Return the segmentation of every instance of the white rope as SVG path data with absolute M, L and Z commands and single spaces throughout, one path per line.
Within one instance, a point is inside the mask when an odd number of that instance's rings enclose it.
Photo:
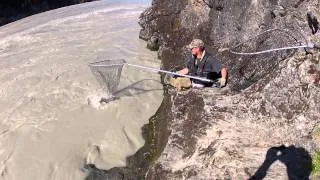
M 261 51 L 255 52 L 241 52 L 233 51 L 232 49 L 236 48 L 243 44 L 243 42 L 229 49 L 230 52 L 234 54 L 241 55 L 255 55 L 272 52 L 277 51 L 287 50 L 291 49 L 308 48 L 314 48 L 319 49 L 319 47 L 318 46 L 311 43 L 308 43 L 305 37 L 300 33 L 304 39 L 307 44 L 307 45 L 294 46 L 278 48 Z M 263 32 L 249 39 L 248 41 L 250 41 L 255 38 L 264 34 L 274 31 L 280 31 L 285 33 L 289 36 L 298 41 L 291 33 L 290 30 L 286 29 L 280 29 L 276 28 L 274 29 L 270 29 Z
M 230 52 L 234 54 L 241 55 L 255 55 L 271 52 L 285 50 L 293 49 L 306 48 L 314 48 L 316 47 L 312 44 L 307 45 L 295 46 L 287 47 L 279 48 L 262 51 L 254 52 L 237 52 L 229 49 Z

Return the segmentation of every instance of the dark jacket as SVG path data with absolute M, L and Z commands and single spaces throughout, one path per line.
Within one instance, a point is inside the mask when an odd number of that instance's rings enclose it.
M 221 66 L 222 68 L 220 61 L 215 57 L 207 53 L 206 52 L 202 60 L 200 61 L 195 57 L 191 56 L 188 60 L 187 63 L 187 67 L 189 71 L 189 75 L 195 76 L 202 77 L 213 80 L 214 81 L 221 77 Z M 212 86 L 212 83 L 207 83 L 202 81 L 196 80 L 191 80 L 196 83 L 203 84 L 206 86 Z

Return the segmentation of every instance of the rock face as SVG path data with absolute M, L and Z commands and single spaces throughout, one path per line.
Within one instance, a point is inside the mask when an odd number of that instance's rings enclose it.
M 218 89 L 192 90 L 181 92 L 169 88 L 168 94 L 170 109 L 166 123 L 167 136 L 155 136 L 159 142 L 167 141 L 162 152 L 152 164 L 146 175 L 146 179 L 263 179 L 299 179 L 318 178 L 311 174 L 312 166 L 311 157 L 314 152 L 319 151 L 320 93 L 320 55 L 319 50 L 287 50 L 248 56 L 234 54 L 229 51 L 244 52 L 254 52 L 277 48 L 313 43 L 319 44 L 320 38 L 317 21 L 320 17 L 319 4 L 317 0 L 304 1 L 280 0 L 245 0 L 241 1 L 235 0 L 154 0 L 152 6 L 141 15 L 140 24 L 143 28 L 139 37 L 147 41 L 156 35 L 160 46 L 158 51 L 164 69 L 168 70 L 184 64 L 189 53 L 185 46 L 194 38 L 200 38 L 205 42 L 207 51 L 216 54 L 229 71 L 229 82 L 226 89 Z

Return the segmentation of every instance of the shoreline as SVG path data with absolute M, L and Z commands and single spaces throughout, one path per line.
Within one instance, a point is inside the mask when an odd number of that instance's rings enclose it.
M 126 167 L 114 167 L 108 170 L 102 170 L 97 168 L 91 164 L 85 165 L 84 169 L 89 172 L 85 180 L 89 180 L 93 179 L 98 180 L 102 180 L 106 178 L 117 179 L 125 179 L 136 180 L 145 179 L 145 176 L 153 162 L 158 158 L 166 145 L 168 141 L 169 134 L 169 130 L 167 129 L 169 121 L 172 120 L 171 104 L 170 95 L 167 89 L 164 84 L 164 97 L 160 106 L 156 112 L 153 116 L 149 118 L 149 123 L 144 125 L 142 128 L 142 135 L 145 143 L 137 152 L 130 156 L 126 158 Z

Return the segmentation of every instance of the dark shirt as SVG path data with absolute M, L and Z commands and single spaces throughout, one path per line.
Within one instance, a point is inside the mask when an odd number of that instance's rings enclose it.
M 191 56 L 188 60 L 187 65 L 187 67 L 189 71 L 189 75 L 194 76 L 202 77 L 213 80 L 214 81 L 221 77 L 221 72 L 220 74 L 221 68 L 221 64 L 219 60 L 215 57 L 207 53 L 205 53 L 205 54 L 201 61 L 195 57 Z M 192 81 L 199 84 L 203 84 L 206 86 L 212 86 L 212 83 L 207 83 L 202 81 L 196 80 L 193 79 Z

